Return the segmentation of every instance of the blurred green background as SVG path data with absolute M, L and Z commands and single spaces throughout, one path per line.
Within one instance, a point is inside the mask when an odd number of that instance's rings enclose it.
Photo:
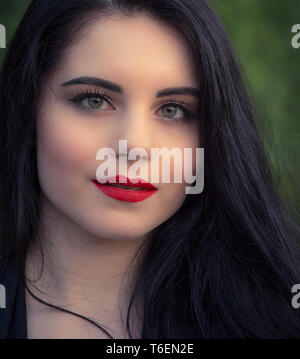
M 231 37 L 237 60 L 241 66 L 243 75 L 249 90 L 257 105 L 257 109 L 265 129 L 262 133 L 267 149 L 272 161 L 274 170 L 280 177 L 279 187 L 282 194 L 291 206 L 300 212 L 300 186 L 299 182 L 300 174 L 299 148 L 300 136 L 300 123 L 298 119 L 300 112 L 300 75 L 300 49 L 294 49 L 291 45 L 292 34 L 291 29 L 294 24 L 300 24 L 300 0 L 291 0 L 287 1 L 277 0 L 208 0 L 218 13 Z M 0 9 L 0 23 L 6 26 L 8 43 L 30 1 L 31 0 L 1 0 Z M 5 49 L 0 49 L 0 64 L 5 53 Z

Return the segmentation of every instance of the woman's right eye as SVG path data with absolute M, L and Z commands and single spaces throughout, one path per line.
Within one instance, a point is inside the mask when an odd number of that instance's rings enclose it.
M 70 101 L 84 110 L 91 112 L 103 111 L 107 109 L 107 107 L 103 106 L 101 106 L 105 103 L 110 103 L 109 101 L 104 94 L 100 94 L 96 93 L 92 94 L 93 93 L 82 93 L 71 99 L 70 100 Z

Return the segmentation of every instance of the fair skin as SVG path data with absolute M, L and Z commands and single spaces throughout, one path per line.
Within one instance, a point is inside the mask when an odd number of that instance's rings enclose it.
M 158 190 L 152 197 L 137 203 L 123 202 L 106 196 L 91 183 L 99 163 L 96 159 L 96 154 L 100 147 L 111 147 L 118 153 L 118 139 L 128 139 L 128 149 L 136 147 L 146 148 L 150 175 L 151 148 L 200 148 L 196 122 L 174 123 L 161 106 L 171 100 L 183 101 L 196 113 L 199 99 L 191 95 L 174 95 L 156 98 L 156 93 L 160 90 L 172 87 L 197 87 L 191 61 L 183 39 L 172 29 L 144 16 L 128 18 L 120 16 L 97 21 L 85 29 L 84 34 L 69 49 L 61 64 L 46 81 L 42 94 L 37 126 L 38 141 L 37 146 L 38 175 L 42 191 L 41 206 L 41 223 L 39 235 L 42 239 L 45 256 L 43 272 L 40 278 L 40 258 L 36 247 L 29 251 L 26 264 L 26 276 L 36 281 L 32 284 L 28 280 L 28 286 L 35 295 L 46 301 L 91 318 L 105 327 L 114 338 L 127 338 L 123 322 L 138 263 L 134 260 L 134 265 L 126 272 L 127 267 L 138 249 L 150 235 L 152 230 L 172 216 L 181 206 L 186 196 L 185 189 L 186 183 L 155 183 Z M 28 338 L 108 338 L 99 329 L 84 320 L 39 303 L 26 291 Z M 92 114 L 68 100 L 87 90 L 101 92 L 108 96 L 111 103 L 104 100 Z M 96 77 L 107 80 L 122 86 L 123 94 L 91 85 L 62 86 L 62 84 L 82 76 Z M 134 325 L 136 338 L 140 336 L 140 321 L 135 317 Z M 171 107 L 174 111 L 173 118 L 184 116 L 183 109 Z

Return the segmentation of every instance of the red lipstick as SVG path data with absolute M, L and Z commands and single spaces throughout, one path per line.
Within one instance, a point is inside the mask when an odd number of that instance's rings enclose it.
M 147 182 L 142 179 L 134 179 L 135 183 L 131 182 L 129 178 L 121 175 L 116 176 L 107 178 L 106 182 L 103 184 L 99 183 L 97 180 L 93 180 L 93 183 L 106 195 L 110 197 L 121 201 L 132 202 L 137 202 L 142 201 L 150 197 L 157 192 L 157 188 L 151 184 Z M 123 182 L 120 182 L 121 177 Z

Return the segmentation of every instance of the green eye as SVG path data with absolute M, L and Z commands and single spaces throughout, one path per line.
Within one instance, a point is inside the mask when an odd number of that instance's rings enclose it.
M 109 99 L 103 94 L 87 91 L 89 92 L 82 93 L 71 99 L 69 101 L 77 106 L 82 110 L 90 112 L 99 112 L 104 111 L 108 109 L 104 104 L 110 105 L 114 108 Z M 161 116 L 165 118 L 170 122 L 179 123 L 194 121 L 196 114 L 191 110 L 182 102 L 174 100 L 170 100 L 172 101 L 161 106 L 160 110 L 161 112 Z M 174 116 L 177 115 L 177 117 Z
M 71 99 L 70 98 L 70 102 L 74 103 L 75 105 L 84 110 L 91 111 L 91 112 L 96 111 L 100 111 L 108 109 L 105 106 L 103 109 L 103 104 L 106 102 L 108 104 L 110 103 L 108 99 L 106 99 L 106 96 L 101 94 L 95 93 L 83 93 Z
M 168 105 L 166 105 L 162 107 L 162 111 L 163 111 L 166 117 L 172 116 L 171 117 L 171 118 L 176 114 L 178 110 L 178 106 Z M 169 109 L 174 109 L 172 110 Z
M 173 101 L 166 104 L 161 107 L 162 116 L 168 119 L 170 122 L 179 123 L 189 122 L 194 120 L 196 116 L 193 112 L 193 111 L 188 109 L 184 103 L 176 101 L 177 100 L 171 100 Z M 177 115 L 177 117 L 174 116 Z
M 100 108 L 101 108 L 101 106 L 104 100 L 99 98 L 94 97 L 90 97 L 83 101 L 83 103 L 87 103 L 87 107 L 89 107 L 94 110 L 96 110 Z

